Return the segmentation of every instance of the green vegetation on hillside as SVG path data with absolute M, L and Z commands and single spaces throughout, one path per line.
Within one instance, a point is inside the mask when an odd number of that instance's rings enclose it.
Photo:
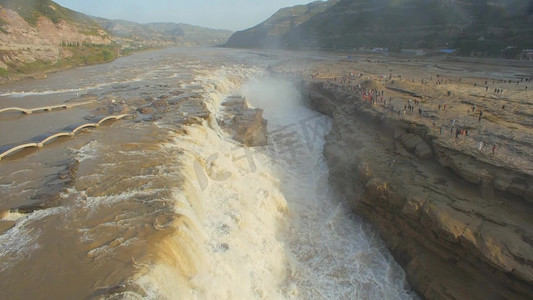
M 0 68 L 0 78 L 4 78 L 8 77 L 9 73 L 8 70 L 4 69 L 5 68 Z
M 39 18 L 42 16 L 49 19 L 56 24 L 63 20 L 67 22 L 74 22 L 93 27 L 98 25 L 89 17 L 66 8 L 59 5 L 50 0 L 0 0 L 0 6 L 13 10 L 26 20 L 31 26 L 36 26 Z
M 63 47 L 65 51 L 70 51 L 72 54 L 72 56 L 63 59 L 56 62 L 54 66 L 63 68 L 65 67 L 87 65 L 100 63 L 107 62 L 111 61 L 118 57 L 119 53 L 119 48 L 115 45 L 89 45 L 85 44 L 80 46 L 70 46 Z
M 18 28 L 8 20 L 0 19 L 0 33 L 8 34 L 6 41 L 10 46 L 0 50 L 0 60 L 5 68 L 0 69 L 0 82 L 71 67 L 108 62 L 122 55 L 126 55 L 136 52 L 172 46 L 189 45 L 218 45 L 225 42 L 233 32 L 225 30 L 217 30 L 184 24 L 163 23 L 140 24 L 133 22 L 110 20 L 91 17 L 63 7 L 50 0 L 0 0 L 0 7 L 14 11 L 31 26 L 36 27 L 43 18 L 48 19 L 55 24 L 65 23 L 79 33 L 74 36 L 68 36 L 61 42 L 62 37 L 59 37 L 60 44 L 58 44 L 58 34 L 53 39 L 49 39 L 47 33 L 39 38 L 40 30 L 31 31 L 28 38 L 21 38 L 24 28 Z M 35 43 L 46 45 L 46 50 L 25 45 Z M 82 41 L 102 41 L 104 45 L 100 45 L 83 42 Z M 46 28 L 53 36 L 55 28 Z M 100 38 L 94 39 L 86 36 L 95 36 Z M 105 45 L 110 39 L 112 44 Z M 48 51 L 48 53 L 39 53 L 39 51 Z M 48 57 L 44 60 L 34 59 Z
M 117 45 L 89 45 L 85 44 L 78 46 L 79 45 L 63 46 L 62 45 L 63 51 L 68 52 L 70 55 L 66 58 L 55 61 L 48 61 L 38 60 L 29 63 L 19 64 L 12 62 L 6 63 L 9 67 L 9 71 L 4 69 L 0 69 L 0 76 L 7 77 L 11 74 L 22 74 L 29 75 L 44 72 L 51 70 L 65 69 L 66 68 L 86 65 L 102 63 L 111 61 L 118 57 L 120 50 Z
M 5 25 L 8 23 L 0 17 L 0 32 L 2 32 L 6 34 L 8 33 L 3 27 L 3 25 Z

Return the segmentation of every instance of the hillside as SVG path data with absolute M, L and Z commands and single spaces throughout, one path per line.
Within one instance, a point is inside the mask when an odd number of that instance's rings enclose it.
M 231 34 L 230 31 L 209 29 L 183 24 L 163 23 L 141 24 L 124 21 L 115 21 L 92 17 L 80 13 L 61 6 L 51 0 L 0 0 L 0 83 L 5 81 L 33 75 L 41 77 L 48 71 L 109 61 L 132 51 L 153 48 L 190 45 L 216 45 L 224 43 Z
M 133 44 L 140 43 L 147 46 L 154 47 L 189 45 L 217 45 L 225 43 L 232 33 L 232 31 L 211 29 L 185 24 L 167 23 L 155 23 L 141 24 L 133 22 L 120 20 L 111 20 L 100 18 L 94 18 L 99 25 L 119 40 L 125 43 L 129 40 Z
M 85 15 L 61 6 L 54 2 L 49 0 L 0 0 L 0 6 L 5 9 L 9 9 L 16 12 L 28 23 L 34 27 L 38 25 L 39 17 L 44 17 L 50 20 L 55 24 L 59 24 L 63 21 L 70 23 L 76 23 L 84 26 L 88 28 L 98 28 L 98 26 L 93 19 Z
M 225 45 L 229 47 L 260 48 L 283 48 L 285 45 L 283 39 L 285 35 L 306 22 L 314 16 L 325 11 L 340 0 L 331 0 L 326 2 L 319 1 L 313 2 L 307 5 L 300 5 L 288 8 L 284 8 L 280 10 L 266 21 L 254 27 L 244 31 L 237 32 L 233 34 Z
M 398 51 L 403 48 L 421 48 L 425 49 L 456 48 L 461 55 L 492 56 L 507 56 L 513 59 L 524 49 L 533 47 L 533 0 L 464 0 L 460 1 L 450 0 L 340 0 L 320 12 L 314 14 L 301 24 L 293 27 L 278 38 L 283 48 L 353 49 L 363 47 L 369 48 L 378 47 L 388 48 L 393 51 Z M 272 32 L 258 32 L 252 28 L 243 32 L 236 33 L 228 42 L 226 46 L 237 47 L 244 45 L 242 41 L 234 42 L 234 37 L 245 36 L 257 47 L 264 47 L 265 36 L 269 36 Z M 276 28 L 271 23 L 270 28 Z
M 68 9 L 48 0 L 0 0 L 0 79 L 8 77 L 17 77 L 21 74 L 30 74 L 39 73 L 45 70 L 53 68 L 59 69 L 67 66 L 85 64 L 111 60 L 116 56 L 117 52 L 108 33 L 103 30 L 97 23 L 87 16 Z

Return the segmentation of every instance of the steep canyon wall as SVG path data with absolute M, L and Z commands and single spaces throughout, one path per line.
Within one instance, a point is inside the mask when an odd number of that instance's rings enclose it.
M 491 164 L 478 159 L 475 153 L 465 153 L 446 146 L 425 126 L 398 119 L 393 111 L 377 109 L 370 103 L 361 101 L 358 96 L 329 87 L 322 82 L 308 82 L 305 87 L 307 103 L 313 109 L 331 117 L 334 125 L 328 136 L 324 151 L 330 170 L 330 181 L 357 213 L 365 217 L 375 225 L 396 259 L 406 271 L 409 282 L 416 291 L 427 299 L 530 299 L 533 295 L 533 237 L 531 215 L 531 206 L 533 179 L 530 175 L 509 167 Z

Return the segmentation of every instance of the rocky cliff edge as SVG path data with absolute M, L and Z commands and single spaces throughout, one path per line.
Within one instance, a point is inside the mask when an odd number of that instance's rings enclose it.
M 427 299 L 531 299 L 533 295 L 533 240 L 532 199 L 533 177 L 519 168 L 507 167 L 482 158 L 479 154 L 450 147 L 444 139 L 440 139 L 424 123 L 402 120 L 394 117 L 395 112 L 362 100 L 359 96 L 334 88 L 323 82 L 309 82 L 306 86 L 308 106 L 333 118 L 334 127 L 328 136 L 324 152 L 330 167 L 330 181 L 357 212 L 375 224 L 388 247 L 407 273 L 407 278 L 414 290 Z

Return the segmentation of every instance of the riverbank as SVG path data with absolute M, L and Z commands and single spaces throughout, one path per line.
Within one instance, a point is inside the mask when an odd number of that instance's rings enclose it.
M 33 62 L 15 66 L 9 70 L 0 68 L 0 85 L 2 85 L 26 79 L 45 79 L 50 74 L 63 71 L 74 68 L 93 65 L 109 63 L 119 58 L 139 53 L 157 50 L 161 48 L 124 49 L 120 50 L 115 46 L 83 46 L 63 47 L 69 52 L 71 56 L 59 59 L 55 61 L 47 61 L 37 60 Z
M 520 70 L 508 70 L 516 73 L 482 78 L 478 72 L 459 65 L 447 64 L 445 70 L 439 62 L 394 62 L 360 58 L 350 63 L 315 62 L 310 69 L 297 71 L 306 77 L 306 99 L 312 108 L 333 118 L 334 124 L 324 149 L 330 169 L 330 181 L 360 215 L 364 216 L 375 225 L 396 259 L 406 271 L 408 280 L 415 291 L 429 299 L 480 299 L 501 298 L 526 299 L 532 297 L 533 271 L 533 225 L 529 217 L 533 211 L 531 203 L 533 193 L 532 160 L 532 125 L 529 118 L 523 116 L 531 113 L 532 105 L 528 100 L 531 93 L 525 87 L 531 78 L 520 75 Z M 296 70 L 297 66 L 284 66 L 281 70 Z M 494 66 L 483 71 L 492 74 Z M 483 70 L 483 66 L 473 66 Z

